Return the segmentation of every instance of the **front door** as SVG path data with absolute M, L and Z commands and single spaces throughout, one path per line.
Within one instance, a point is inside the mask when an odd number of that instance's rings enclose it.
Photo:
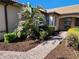
M 75 22 L 75 26 L 79 26 L 79 18 L 76 18 Z
M 59 20 L 59 30 L 68 30 L 71 26 L 72 20 L 68 18 L 63 18 Z
M 64 20 L 64 30 L 68 30 L 71 26 L 71 21 L 66 20 L 65 22 Z

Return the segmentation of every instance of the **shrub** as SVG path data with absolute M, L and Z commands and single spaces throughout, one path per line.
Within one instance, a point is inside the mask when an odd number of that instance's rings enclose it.
M 4 42 L 7 43 L 12 42 L 16 37 L 16 33 L 14 32 L 12 33 L 5 33 L 4 36 Z
M 48 26 L 47 32 L 48 30 L 48 35 L 52 35 L 55 29 L 55 27 L 53 26 Z
M 24 28 L 25 30 L 24 24 L 25 26 L 25 21 L 20 21 L 18 26 L 15 32 L 16 32 L 17 37 L 20 38 L 25 35 L 26 35 L 25 32 Z
M 43 41 L 48 34 L 48 32 L 42 29 L 41 29 L 39 38 L 40 38 L 41 41 Z
M 78 49 L 79 47 L 79 32 L 77 31 L 79 28 L 72 28 L 68 30 L 68 35 L 66 39 L 67 39 L 69 46 L 70 44 L 73 48 Z
M 11 42 L 15 37 L 22 38 L 20 37 L 24 37 L 27 36 L 25 37 L 34 36 L 39 39 L 43 40 L 48 34 L 51 35 L 52 35 L 53 30 L 54 32 L 54 27 L 52 26 L 48 26 L 47 21 L 46 23 L 45 15 L 42 14 L 39 8 L 34 8 L 29 5 L 27 7 L 23 7 L 22 12 L 21 10 L 21 14 L 22 18 L 21 19 L 25 21 L 20 21 L 17 28 L 13 33 L 9 33 L 4 35 L 5 42 Z M 16 32 L 16 36 L 15 34 Z M 29 9 L 30 9 L 30 10 L 29 11 Z M 41 31 L 41 29 L 42 29 L 42 30 Z M 14 32 L 15 32 L 15 33 L 14 34 Z

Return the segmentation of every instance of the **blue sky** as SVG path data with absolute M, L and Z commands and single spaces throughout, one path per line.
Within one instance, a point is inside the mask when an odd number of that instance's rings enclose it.
M 39 5 L 46 9 L 54 8 L 66 6 L 77 4 L 79 4 L 79 0 L 17 0 L 21 3 L 27 3 L 28 2 L 34 6 Z

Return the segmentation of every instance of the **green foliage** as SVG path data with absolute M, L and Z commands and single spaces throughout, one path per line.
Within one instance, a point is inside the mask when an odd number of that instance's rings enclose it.
M 4 42 L 7 43 L 12 42 L 16 37 L 16 33 L 14 32 L 12 33 L 5 33 L 4 36 Z
M 53 31 L 54 33 L 55 27 L 53 26 L 48 26 L 48 29 L 47 30 L 49 35 L 52 35 Z
M 25 20 L 25 24 L 24 27 L 26 31 L 25 31 L 27 36 L 30 36 L 31 35 L 31 36 L 35 36 L 36 38 L 40 38 L 41 37 L 41 39 L 43 39 L 42 37 L 44 36 L 44 35 L 47 36 L 45 35 L 46 33 L 45 32 L 47 31 L 44 31 L 45 30 L 45 28 L 47 26 L 47 23 L 46 23 L 45 16 L 41 13 L 41 11 L 39 10 L 39 8 L 34 8 L 29 6 L 29 7 L 26 7 L 25 10 L 23 10 L 22 15 L 23 15 L 23 18 Z M 43 29 L 43 30 L 40 30 L 40 29 Z M 41 33 L 43 33 L 43 35 Z M 23 31 L 24 31 L 24 28 Z M 45 34 L 44 34 L 45 33 Z
M 22 15 L 21 19 L 24 20 L 19 22 L 17 29 L 14 31 L 13 33 L 9 33 L 4 35 L 4 38 L 5 39 L 4 42 L 9 42 L 12 41 L 16 37 L 20 38 L 25 36 L 25 37 L 28 37 L 28 36 L 34 36 L 35 38 L 38 38 L 39 40 L 44 40 L 45 37 L 49 34 L 51 35 L 53 30 L 54 30 L 54 27 L 51 26 L 48 26 L 47 22 L 46 22 L 45 16 L 41 13 L 40 9 L 38 7 L 36 8 L 31 7 L 29 4 L 27 7 L 23 7 L 23 9 L 21 10 L 21 15 Z M 16 35 L 14 34 L 15 31 Z M 14 35 L 14 36 L 13 36 Z M 11 39 L 12 39 L 12 40 Z
M 21 37 L 26 35 L 26 33 L 24 29 L 25 21 L 20 21 L 18 26 L 16 30 L 15 31 L 18 38 L 22 38 Z
M 77 35 L 73 34 L 72 34 L 68 36 L 67 37 L 66 39 L 68 40 L 68 44 L 72 46 L 73 48 L 78 49 L 79 47 L 79 39 Z
M 79 49 L 79 31 L 78 33 L 79 28 L 72 28 L 68 30 L 68 35 L 66 39 L 67 39 L 69 46 L 70 44 L 73 48 L 78 49 Z
M 48 34 L 48 32 L 42 29 L 41 29 L 40 33 L 40 37 L 39 37 L 42 42 Z

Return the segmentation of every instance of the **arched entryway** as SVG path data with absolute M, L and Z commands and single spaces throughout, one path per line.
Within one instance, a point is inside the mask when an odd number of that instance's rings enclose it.
M 63 17 L 59 19 L 59 30 L 68 30 L 69 28 L 79 26 L 79 17 Z

